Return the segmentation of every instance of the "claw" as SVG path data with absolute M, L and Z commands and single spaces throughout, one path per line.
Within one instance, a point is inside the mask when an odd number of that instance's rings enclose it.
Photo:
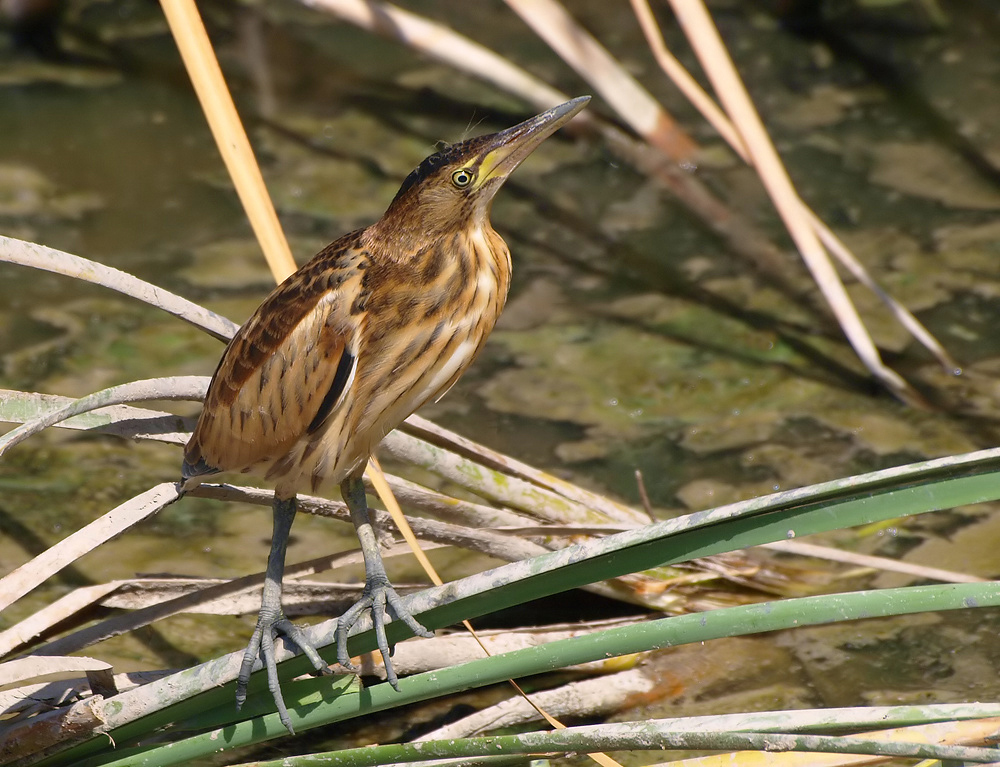
M 386 606 L 389 607 L 396 620 L 402 620 L 415 635 L 429 638 L 434 635 L 424 627 L 404 608 L 400 599 L 392 587 L 386 574 L 368 511 L 365 489 L 361 473 L 356 473 L 341 483 L 341 491 L 357 533 L 365 563 L 366 581 L 362 597 L 345 613 L 339 618 L 335 634 L 338 664 L 356 672 L 347 650 L 347 634 L 365 610 L 370 609 L 378 647 L 383 657 L 388 682 L 398 691 L 398 678 L 392 665 L 390 648 L 385 633 Z
M 258 618 L 257 624 L 245 651 L 237 681 L 236 697 L 237 709 L 241 709 L 247 698 L 247 687 L 255 664 L 259 656 L 266 671 L 268 683 L 268 688 L 272 695 L 281 722 L 291 734 L 295 734 L 287 707 L 284 702 L 277 671 L 277 665 L 275 655 L 275 639 L 279 635 L 292 642 L 311 662 L 314 668 L 313 675 L 326 675 L 334 673 L 320 656 L 317 650 L 306 638 L 301 629 L 282 615 L 271 615 L 262 610 Z
M 391 660 L 392 648 L 388 643 L 385 630 L 386 620 L 386 607 L 388 606 L 392 614 L 391 619 L 400 620 L 406 624 L 415 635 L 430 638 L 435 635 L 423 626 L 404 608 L 400 598 L 386 578 L 375 577 L 367 580 L 362 596 L 352 607 L 339 618 L 335 632 L 338 664 L 356 673 L 359 669 L 352 663 L 347 648 L 348 632 L 357 622 L 365 610 L 370 610 L 378 648 L 383 658 L 388 683 L 398 691 L 398 678 Z

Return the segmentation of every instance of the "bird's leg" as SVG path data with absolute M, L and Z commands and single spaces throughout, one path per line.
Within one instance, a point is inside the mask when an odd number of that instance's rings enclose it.
M 428 638 L 434 636 L 416 620 L 403 606 L 399 597 L 389 582 L 369 515 L 362 473 L 358 473 L 341 483 L 341 492 L 350 512 L 358 537 L 365 564 L 366 580 L 362 597 L 346 612 L 339 618 L 335 636 L 338 663 L 348 669 L 355 670 L 347 650 L 347 634 L 363 612 L 370 608 L 378 647 L 383 657 L 388 682 L 398 690 L 398 680 L 390 658 L 390 651 L 385 632 L 385 614 L 387 605 L 396 619 L 404 622 L 414 634 Z
M 277 672 L 274 648 L 274 640 L 279 634 L 289 639 L 310 659 L 318 675 L 332 673 L 315 648 L 305 637 L 302 631 L 284 616 L 281 605 L 282 585 L 286 551 L 290 531 L 296 511 L 296 498 L 281 499 L 276 496 L 273 505 L 273 528 L 271 548 L 268 559 L 261 606 L 256 626 L 245 652 L 237 681 L 236 703 L 239 710 L 247 699 L 247 686 L 256 661 L 259 655 L 266 670 L 269 688 L 277 708 L 280 720 L 290 732 L 294 733 L 281 691 Z

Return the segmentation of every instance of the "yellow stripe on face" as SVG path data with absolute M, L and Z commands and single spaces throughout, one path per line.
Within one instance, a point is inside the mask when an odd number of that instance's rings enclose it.
M 479 165 L 475 186 L 477 190 L 488 180 L 493 172 L 500 163 L 509 153 L 508 147 L 501 147 L 493 150 L 484 156 Z

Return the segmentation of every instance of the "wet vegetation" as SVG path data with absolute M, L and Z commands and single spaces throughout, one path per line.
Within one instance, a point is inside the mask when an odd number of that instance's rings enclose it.
M 894 467 L 990 449 L 998 442 L 995 324 L 1000 316 L 1000 100 L 994 99 L 1000 17 L 990 2 L 709 3 L 713 16 L 802 199 L 841 237 L 882 288 L 914 314 L 947 351 L 947 365 L 922 346 L 873 293 L 850 277 L 845 286 L 886 364 L 908 384 L 893 393 L 860 362 L 788 236 L 758 178 L 663 76 L 631 11 L 594 0 L 568 8 L 680 124 L 696 149 L 666 178 L 622 117 L 598 92 L 590 110 L 602 121 L 542 146 L 497 199 L 492 220 L 513 251 L 514 279 L 508 306 L 483 355 L 449 395 L 420 415 L 475 441 L 613 501 L 620 515 L 554 519 L 554 499 L 541 522 L 635 528 L 648 510 L 658 521 Z M 126 271 L 240 323 L 273 284 L 156 3 L 70 0 L 44 33 L 10 20 L 0 41 L 0 236 L 48 245 Z M 295 257 L 301 264 L 327 241 L 379 217 L 406 173 L 441 142 L 499 129 L 535 111 L 520 98 L 433 58 L 295 1 L 200 4 Z M 580 705 L 555 712 L 571 724 L 795 709 L 1000 701 L 998 614 L 993 608 L 931 612 L 929 592 L 917 613 L 745 636 L 735 629 L 710 642 L 666 649 L 659 639 L 630 660 L 530 677 L 557 709 L 559 686 L 572 681 Z M 78 397 L 131 380 L 210 375 L 223 347 L 200 329 L 119 293 L 46 271 L 0 263 L 0 382 L 6 390 Z M 829 552 L 751 548 L 681 565 L 673 548 L 645 558 L 634 540 L 621 549 L 639 565 L 613 573 L 594 564 L 596 587 L 533 602 L 529 588 L 504 612 L 474 620 L 476 627 L 534 634 L 568 624 L 735 608 L 751 623 L 762 600 L 935 583 L 942 573 L 891 570 L 891 563 L 830 561 Z M 188 497 L 76 561 L 0 613 L 0 629 L 9 629 L 77 588 L 120 580 L 136 584 L 45 631 L 38 644 L 104 619 L 262 568 L 268 545 L 269 515 L 257 502 Z M 178 444 L 51 428 L 11 450 L 0 462 L 0 572 L 13 570 L 133 496 L 180 477 Z M 767 508 L 815 531 L 807 542 L 974 578 L 995 578 L 1000 515 L 985 483 L 961 493 L 927 489 L 935 513 L 836 511 L 842 518 L 820 522 L 786 498 Z M 297 738 L 254 745 L 221 758 L 227 763 L 477 731 L 465 717 L 510 697 L 498 671 L 495 685 L 429 701 L 425 688 L 408 688 L 405 708 L 310 729 Z M 208 610 L 176 614 L 74 653 L 109 663 L 115 673 L 185 668 L 243 648 L 257 606 L 252 593 Z M 409 2 L 405 7 L 467 35 L 571 96 L 595 92 L 503 3 Z M 391 440 L 382 456 L 388 472 L 511 518 L 465 523 L 487 529 L 528 525 L 532 509 L 508 487 L 486 489 L 466 463 L 446 469 Z M 350 526 L 303 514 L 296 526 L 288 562 L 306 561 L 355 548 Z M 352 562 L 304 583 L 290 612 L 330 618 L 351 597 L 325 590 L 328 582 L 355 584 L 364 570 Z M 444 580 L 456 580 L 499 564 L 488 542 L 473 551 L 450 546 L 429 551 Z M 230 684 L 200 708 L 160 726 L 198 733 L 235 722 Z M 701 79 L 695 55 L 667 7 L 654 8 L 670 49 Z M 992 456 L 935 470 L 936 481 L 969 482 L 996 468 Z M 432 647 L 406 642 L 396 663 L 417 673 L 434 667 Z M 564 529 L 523 539 L 543 551 L 597 535 Z M 393 581 L 427 583 L 410 556 L 389 560 Z M 141 406 L 190 418 L 198 403 L 154 401 Z M 639 765 L 665 759 L 621 744 L 618 760 Z M 897 491 L 881 481 L 840 492 L 879 497 Z M 106 750 L 69 763 L 107 764 L 127 754 Z M 423 495 L 402 505 L 413 516 L 433 515 Z M 465 646 L 445 651 L 445 665 L 479 656 Z M 298 684 L 327 703 L 329 679 Z M 18 764 L 48 763 L 22 750 Z M 511 718 L 506 732 L 518 732 L 528 719 Z M 898 482 L 925 487 L 917 473 Z M 0 729 L 23 726 L 12 714 Z

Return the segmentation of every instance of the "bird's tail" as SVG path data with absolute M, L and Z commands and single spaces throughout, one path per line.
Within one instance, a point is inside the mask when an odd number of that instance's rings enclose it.
M 195 463 L 191 463 L 186 460 L 182 463 L 182 470 L 181 493 L 185 492 L 192 487 L 200 483 L 203 478 L 215 474 L 220 473 L 220 470 L 209 465 L 203 458 L 199 458 Z

